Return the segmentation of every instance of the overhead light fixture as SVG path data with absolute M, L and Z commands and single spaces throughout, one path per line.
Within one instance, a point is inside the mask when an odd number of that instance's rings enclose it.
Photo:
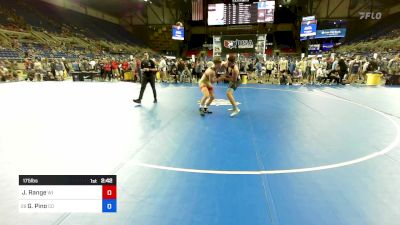
M 282 7 L 282 5 L 279 5 L 279 7 Z

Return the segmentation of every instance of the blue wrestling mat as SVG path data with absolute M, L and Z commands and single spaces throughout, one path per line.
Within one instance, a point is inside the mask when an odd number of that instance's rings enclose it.
M 87 136 L 81 137 L 75 133 L 67 140 L 54 138 L 70 143 L 68 148 L 76 157 L 69 156 L 63 147 L 53 148 L 61 145 L 60 141 L 46 142 L 50 150 L 45 153 L 57 160 L 51 166 L 56 174 L 115 174 L 118 178 L 117 214 L 87 214 L 81 213 L 53 214 L 46 217 L 36 215 L 6 214 L 8 224 L 55 224 L 69 225 L 86 224 L 181 225 L 398 225 L 400 220 L 400 89 L 379 87 L 325 86 L 316 87 L 249 85 L 240 87 L 234 94 L 242 112 L 231 119 L 224 85 L 215 86 L 216 99 L 210 109 L 214 113 L 201 117 L 198 112 L 198 102 L 202 95 L 197 86 L 157 85 L 159 103 L 153 104 L 150 86 L 146 91 L 141 107 L 131 102 L 138 93 L 139 86 L 135 84 L 74 84 L 46 90 L 60 93 L 61 103 L 55 102 L 50 112 L 57 114 L 57 118 L 75 117 L 60 125 L 52 125 L 53 120 L 34 114 L 43 123 L 29 125 L 32 131 L 56 133 L 73 126 L 76 132 Z M 42 107 L 49 102 L 42 87 L 32 87 L 32 97 L 25 101 L 34 101 Z M 44 173 L 35 165 L 21 167 L 14 173 Z M 4 163 L 11 160 L 11 152 L 1 154 Z M 10 149 L 17 144 L 5 141 L 2 149 Z M 28 151 L 31 145 L 40 145 L 33 141 L 29 141 L 24 151 Z M 3 197 L 13 202 L 12 190 L 8 195 Z M 17 122 L 5 122 L 7 129 Z M 27 110 L 23 103 L 18 111 Z M 76 89 L 70 94 L 70 85 Z M 11 180 L 14 175 L 2 177 Z M 24 103 L 21 96 L 16 102 Z M 49 162 L 42 159 L 43 165 Z

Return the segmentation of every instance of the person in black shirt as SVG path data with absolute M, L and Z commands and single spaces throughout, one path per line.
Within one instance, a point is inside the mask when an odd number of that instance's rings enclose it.
M 141 63 L 142 76 L 142 80 L 140 94 L 138 99 L 136 99 L 132 100 L 136 103 L 140 104 L 146 87 L 148 82 L 150 82 L 153 93 L 154 99 L 154 103 L 157 103 L 157 98 L 155 86 L 155 82 L 157 69 L 154 61 L 150 59 L 149 60 L 149 55 L 146 51 L 144 54 L 144 58 Z
M 343 80 L 345 75 L 346 75 L 348 68 L 347 64 L 346 63 L 343 58 L 341 58 L 338 63 L 339 69 L 339 74 L 340 80 L 343 85 L 345 84 Z

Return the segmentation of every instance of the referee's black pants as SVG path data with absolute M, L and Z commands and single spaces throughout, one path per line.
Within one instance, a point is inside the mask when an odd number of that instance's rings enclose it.
M 147 83 L 150 83 L 153 93 L 154 99 L 155 101 L 157 98 L 157 96 L 155 86 L 155 82 L 156 76 L 155 74 L 149 75 L 142 74 L 141 87 L 139 98 L 140 101 L 143 97 L 143 95 L 147 85 Z

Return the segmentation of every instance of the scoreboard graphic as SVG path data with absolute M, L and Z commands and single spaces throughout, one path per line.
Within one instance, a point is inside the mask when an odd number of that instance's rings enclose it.
M 117 180 L 116 175 L 19 175 L 19 212 L 26 213 L 58 213 L 73 212 L 96 213 L 117 213 Z

